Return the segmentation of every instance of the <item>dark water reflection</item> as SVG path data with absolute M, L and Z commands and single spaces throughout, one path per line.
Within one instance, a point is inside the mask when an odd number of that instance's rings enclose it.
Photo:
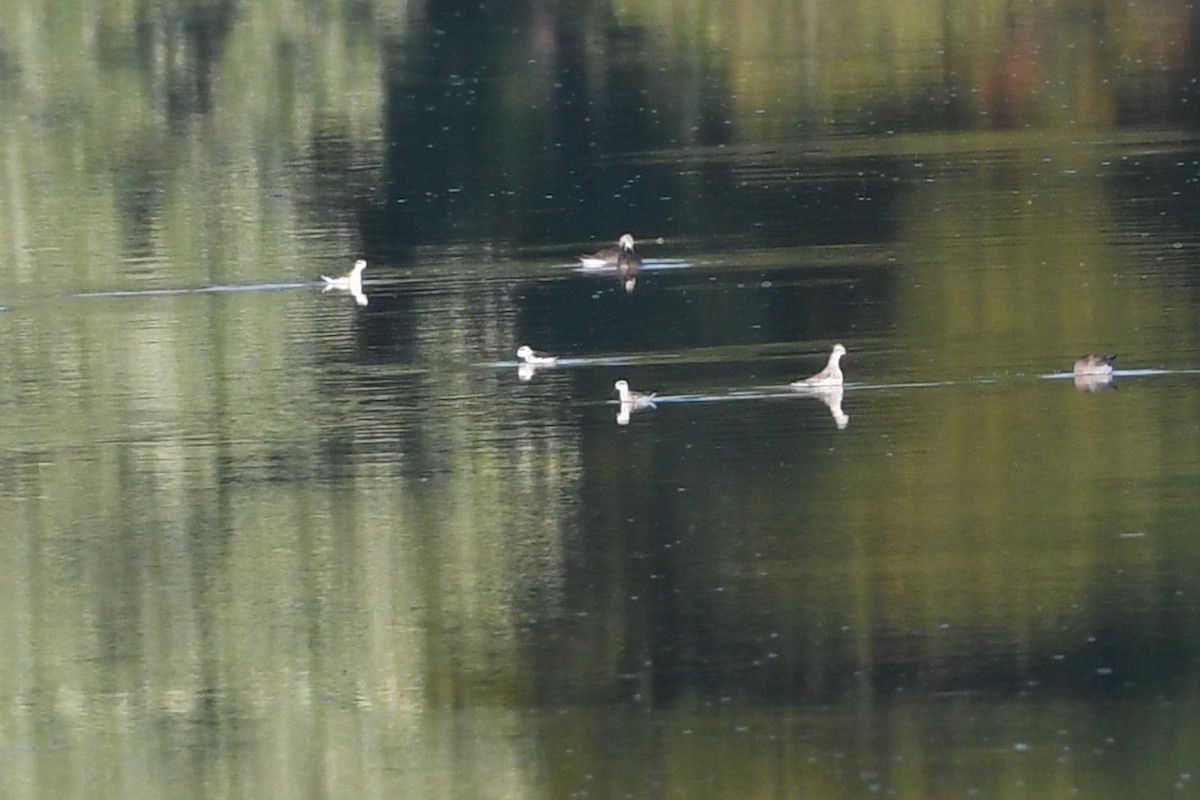
M 1200 442 L 1195 100 L 1194 10 L 1169 2 L 1149 16 L 1112 4 L 964 10 L 811 3 L 622 6 L 321 4 L 272 13 L 222 3 L 51 15 L 31 0 L 0 27 L 0 324 L 0 615 L 9 645 L 0 665 L 0 796 L 237 796 L 1190 796 L 1196 793 Z M 646 265 L 630 295 L 613 276 L 578 272 L 574 257 L 633 230 Z M 821 369 L 833 342 L 845 342 L 847 385 L 838 401 L 791 392 L 787 383 Z M 1116 389 L 1085 394 L 1066 373 L 1083 352 L 1119 352 Z M 316 282 L 366 256 L 365 306 Z M 522 376 L 514 359 L 521 343 L 561 356 L 559 363 Z M 660 395 L 622 421 L 614 380 Z

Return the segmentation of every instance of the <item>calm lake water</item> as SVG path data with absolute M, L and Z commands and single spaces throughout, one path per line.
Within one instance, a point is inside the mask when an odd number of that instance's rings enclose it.
M 1200 726 L 1200 12 L 1181 2 L 1030 5 L 825 2 L 510 4 L 148 2 L 137 5 L 18 0 L 0 22 L 0 623 L 0 797 L 647 797 L 1200 797 Z M 628 293 L 612 273 L 579 271 L 576 258 L 633 231 L 645 265 Z M 796 393 L 787 384 L 821 369 L 836 342 L 847 346 L 841 395 Z M 1068 373 L 1086 352 L 1119 353 L 1115 386 L 1081 392 Z M 361 299 L 320 287 L 359 257 L 369 260 Z M 656 408 L 621 408 L 615 380 L 658 394 Z M 518 370 L 521 343 L 561 357 L 552 367 Z

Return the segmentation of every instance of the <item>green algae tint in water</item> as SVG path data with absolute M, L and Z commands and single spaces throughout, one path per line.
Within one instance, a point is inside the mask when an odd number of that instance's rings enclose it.
M 1182 3 L 1146 17 L 1115 3 L 1085 14 L 1063 2 L 1025 10 L 840 4 L 631 4 L 575 9 L 377 3 L 270 8 L 219 4 L 73 10 L 20 0 L 0 24 L 0 374 L 0 631 L 0 796 L 234 797 L 893 796 L 1195 796 L 1200 485 L 1195 211 L 1198 162 Z M 575 256 L 612 242 L 632 230 L 645 265 L 631 294 L 612 276 L 575 272 Z M 1064 374 L 1083 352 L 1119 352 L 1115 391 L 1080 393 Z M 794 394 L 786 385 L 821 368 L 834 342 L 847 346 L 840 399 Z M 318 285 L 365 256 L 365 307 Z M 618 425 L 616 379 L 661 399 Z M 521 343 L 561 356 L 559 364 L 522 376 L 513 359 Z

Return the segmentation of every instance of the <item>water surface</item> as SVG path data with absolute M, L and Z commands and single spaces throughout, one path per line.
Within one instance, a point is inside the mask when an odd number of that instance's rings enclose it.
M 962 9 L 808 3 L 559 7 L 369 4 L 284 7 L 190 4 L 54 13 L 25 0 L 0 25 L 0 411 L 0 615 L 8 644 L 0 670 L 0 796 L 253 797 L 1194 796 L 1198 761 L 1200 385 L 1195 67 L 1183 4 L 1142 19 L 1121 5 Z M 611 275 L 580 273 L 575 257 L 633 230 L 646 265 L 631 294 Z M 787 384 L 821 369 L 835 341 L 848 347 L 841 401 L 794 392 Z M 1119 353 L 1114 390 L 1085 394 L 1065 373 L 1083 352 Z M 318 283 L 366 257 L 365 306 Z M 560 364 L 522 375 L 514 358 L 521 343 L 561 356 Z M 622 420 L 615 379 L 661 399 Z

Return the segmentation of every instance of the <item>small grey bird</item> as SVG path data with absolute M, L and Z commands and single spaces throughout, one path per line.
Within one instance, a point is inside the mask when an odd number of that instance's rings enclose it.
M 798 389 L 814 389 L 838 387 L 843 386 L 844 378 L 839 364 L 841 359 L 846 353 L 846 348 L 839 343 L 833 346 L 827 365 L 821 372 L 807 378 L 791 383 L 790 387 Z

